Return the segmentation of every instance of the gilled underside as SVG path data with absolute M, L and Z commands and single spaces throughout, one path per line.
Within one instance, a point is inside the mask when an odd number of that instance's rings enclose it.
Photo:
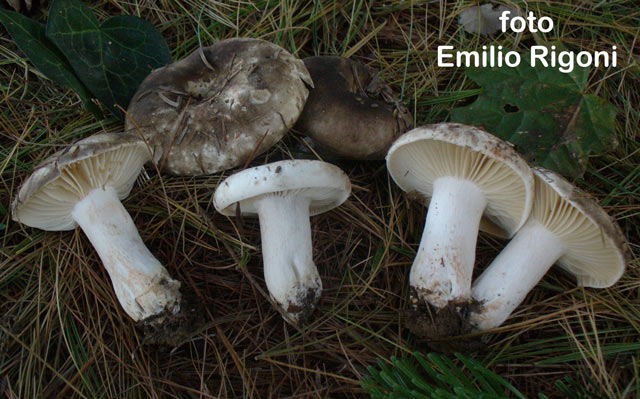
M 610 286 L 619 278 L 624 269 L 624 239 L 616 226 L 599 206 L 561 177 L 550 171 L 535 169 L 535 200 L 530 218 L 505 248 L 476 280 L 473 286 L 473 297 L 483 306 L 471 315 L 472 322 L 478 330 L 485 330 L 501 325 L 556 262 L 577 276 L 579 284 L 601 287 Z M 619 236 L 618 248 L 614 241 Z
M 414 333 L 434 339 L 468 332 L 471 327 L 467 318 L 468 313 L 475 304 L 470 295 L 478 230 L 482 216 L 490 216 L 495 224 L 511 233 L 524 222 L 531 200 L 532 185 L 527 186 L 528 168 L 505 143 L 486 137 L 486 133 L 472 128 L 454 124 L 440 124 L 417 129 L 400 138 L 392 148 L 387 157 L 387 165 L 395 182 L 404 190 L 429 199 L 429 208 L 421 241 L 409 275 L 412 307 L 406 324 Z
M 522 178 L 511 168 L 502 162 L 467 148 L 441 141 L 431 140 L 422 140 L 396 149 L 392 159 L 395 169 L 408 172 L 397 174 L 396 179 L 404 182 L 405 187 L 415 187 L 419 194 L 426 197 L 431 197 L 434 183 L 438 178 L 449 176 L 470 181 L 483 191 L 488 205 L 485 213 L 493 222 L 509 231 L 515 229 L 522 218 L 526 201 L 526 192 Z
M 76 224 L 71 217 L 71 213 L 76 204 L 86 196 L 92 189 L 110 186 L 115 189 L 120 199 L 126 197 L 130 191 L 143 165 L 148 158 L 148 151 L 144 145 L 135 145 L 125 146 L 68 164 L 57 165 L 59 176 L 42 187 L 28 198 L 16 209 L 15 213 L 20 222 L 30 226 L 52 231 L 69 230 L 75 228 Z M 44 167 L 57 167 L 50 164 Z
M 568 248 L 567 253 L 558 260 L 558 264 L 575 276 L 581 285 L 595 287 L 602 287 L 610 285 L 615 276 L 619 273 L 619 268 L 611 267 L 612 259 L 619 259 L 622 268 L 625 262 L 619 248 L 615 246 L 610 236 L 589 217 L 579 209 L 580 204 L 573 204 L 568 200 L 562 197 L 552 188 L 536 177 L 535 202 L 531 217 L 538 221 L 561 240 Z

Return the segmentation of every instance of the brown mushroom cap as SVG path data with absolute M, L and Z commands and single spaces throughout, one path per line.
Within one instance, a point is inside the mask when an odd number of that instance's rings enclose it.
M 52 155 L 34 169 L 32 174 L 22 185 L 12 205 L 13 219 L 29 226 L 51 231 L 71 230 L 77 226 L 71 215 L 74 206 L 93 189 L 111 185 L 117 192 L 119 198 L 123 199 L 129 194 L 144 164 L 152 158 L 148 148 L 142 139 L 132 134 L 120 133 L 104 133 L 95 135 L 79 141 Z
M 210 47 L 199 49 L 184 59 L 154 71 L 144 80 L 128 107 L 126 130 L 139 129 L 156 151 L 156 161 L 170 173 L 181 175 L 196 175 L 209 174 L 241 165 L 250 157 L 264 152 L 282 138 L 298 119 L 308 95 L 307 85 L 312 86 L 312 81 L 303 63 L 279 46 L 262 40 L 245 38 L 237 38 L 218 42 Z
M 302 132 L 310 137 L 324 150 L 330 154 L 350 159 L 383 159 L 388 149 L 397 137 L 413 126 L 412 114 L 395 98 L 390 88 L 380 78 L 378 72 L 350 59 L 337 56 L 317 56 L 304 59 L 304 63 L 309 71 L 314 84 L 297 126 Z

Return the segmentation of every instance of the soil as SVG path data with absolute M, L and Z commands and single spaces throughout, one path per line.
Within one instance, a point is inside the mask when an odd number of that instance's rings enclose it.
M 143 344 L 148 345 L 165 345 L 176 347 L 187 341 L 199 332 L 200 328 L 205 324 L 204 317 L 204 305 L 194 296 L 189 296 L 183 295 L 181 303 L 180 310 L 177 314 L 162 313 L 139 323 L 144 332 L 144 339 Z
M 409 309 L 405 310 L 404 316 L 406 328 L 413 334 L 424 340 L 431 350 L 447 354 L 458 352 L 467 353 L 482 352 L 486 346 L 481 342 L 479 338 L 470 336 L 472 332 L 472 326 L 469 320 L 469 315 L 479 304 L 474 301 L 451 301 L 443 308 L 439 309 L 424 301 L 419 300 Z M 411 298 L 418 298 L 417 293 L 412 288 Z

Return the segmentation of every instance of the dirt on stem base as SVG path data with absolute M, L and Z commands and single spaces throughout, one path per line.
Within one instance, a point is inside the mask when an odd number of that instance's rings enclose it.
M 479 337 L 469 337 L 472 329 L 469 319 L 470 312 L 480 304 L 474 301 L 452 301 L 442 308 L 437 308 L 425 301 L 417 299 L 420 297 L 413 287 L 409 296 L 418 301 L 410 301 L 411 305 L 404 313 L 404 325 L 411 333 L 425 340 L 430 349 L 441 353 L 448 354 L 458 352 L 467 353 L 480 352 L 485 349 L 485 345 L 481 342 Z
M 204 325 L 204 309 L 203 302 L 196 297 L 183 295 L 180 305 L 180 311 L 174 314 L 167 310 L 161 313 L 140 322 L 139 326 L 143 331 L 144 336 L 143 340 L 143 344 L 148 345 L 163 345 L 176 347 L 187 341 L 199 332 L 200 328 Z

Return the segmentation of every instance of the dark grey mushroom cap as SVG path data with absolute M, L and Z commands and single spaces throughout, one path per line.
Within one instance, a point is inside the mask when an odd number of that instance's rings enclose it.
M 123 133 L 102 133 L 79 141 L 54 154 L 37 166 L 29 178 L 25 180 L 11 206 L 13 219 L 29 226 L 51 231 L 71 230 L 77 226 L 71 215 L 74 206 L 93 189 L 108 186 L 115 188 L 120 199 L 125 198 L 130 192 L 144 164 L 152 158 L 149 149 L 143 140 L 131 134 Z
M 209 174 L 242 165 L 252 156 L 264 152 L 282 138 L 298 119 L 308 95 L 307 85 L 312 86 L 312 81 L 302 61 L 277 45 L 258 39 L 239 38 L 220 41 L 209 47 L 197 50 L 186 58 L 154 71 L 144 80 L 129 105 L 126 126 L 127 131 L 137 128 L 156 149 L 156 160 L 167 172 L 179 175 L 196 175 Z
M 303 60 L 314 82 L 314 87 L 311 91 L 303 112 L 297 124 L 299 130 L 313 139 L 319 145 L 320 150 L 335 156 L 351 159 L 384 159 L 386 152 L 396 138 L 407 130 L 412 127 L 413 121 L 411 114 L 395 97 L 390 87 L 383 82 L 377 72 L 353 60 L 337 56 L 315 56 Z

